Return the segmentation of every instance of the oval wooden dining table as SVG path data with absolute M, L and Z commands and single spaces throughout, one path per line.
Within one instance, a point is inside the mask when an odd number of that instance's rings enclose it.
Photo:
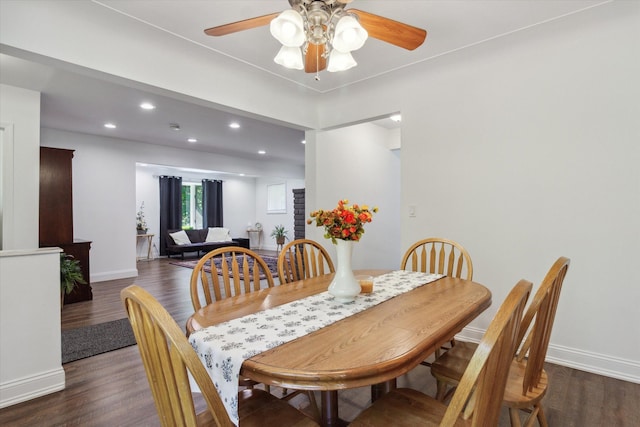
M 443 277 L 316 331 L 245 360 L 241 370 L 241 376 L 266 384 L 292 389 L 321 391 L 322 426 L 342 425 L 338 416 L 337 390 L 382 384 L 393 384 L 394 379 L 413 369 L 491 305 L 491 292 L 483 285 L 463 279 Z M 187 333 L 326 291 L 333 277 L 329 274 L 299 281 L 225 299 L 203 307 L 187 320 Z M 389 270 L 359 270 L 354 273 L 377 276 L 385 273 Z

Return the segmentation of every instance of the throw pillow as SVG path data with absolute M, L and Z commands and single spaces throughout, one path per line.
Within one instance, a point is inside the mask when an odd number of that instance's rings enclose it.
M 180 231 L 172 233 L 169 234 L 177 245 L 183 245 L 190 244 L 192 243 L 184 230 L 180 230 Z
M 205 241 L 208 242 L 228 242 L 232 240 L 230 234 L 230 230 L 226 228 L 216 227 L 210 227 Z

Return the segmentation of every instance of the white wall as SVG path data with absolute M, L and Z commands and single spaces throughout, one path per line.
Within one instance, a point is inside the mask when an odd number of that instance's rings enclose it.
M 90 279 L 91 283 L 118 278 L 137 276 L 135 246 L 135 163 L 136 159 L 125 141 L 43 128 L 41 146 L 63 148 L 75 150 L 72 163 L 73 173 L 73 192 L 74 238 L 91 241 L 90 260 Z
M 11 136 L 3 135 L 2 160 L 2 216 L 3 237 L 0 253 L 0 408 L 63 389 L 65 384 L 65 377 L 61 362 L 60 317 L 59 249 L 38 249 L 39 239 L 39 169 L 40 93 L 4 85 L 0 85 L 0 122 L 4 128 L 11 129 Z M 11 174 L 5 174 L 5 165 L 11 165 Z
M 315 169 L 310 169 L 307 174 L 307 181 L 314 190 L 306 194 L 307 219 L 311 211 L 319 209 L 333 209 L 340 199 L 348 199 L 350 203 L 355 203 L 380 208 L 371 223 L 365 225 L 365 232 L 360 241 L 354 248 L 352 263 L 354 269 L 367 268 L 398 269 L 400 262 L 398 255 L 400 251 L 400 162 L 398 150 L 389 150 L 390 142 L 399 137 L 399 133 L 368 123 L 323 132 L 313 132 L 313 137 L 307 136 L 307 162 L 315 162 Z M 335 249 L 329 240 L 323 239 L 324 228 L 309 224 L 306 229 L 307 236 L 323 244 L 335 259 Z
M 26 250 L 0 250 L 0 408 L 5 407 L 64 389 L 65 385 L 65 373 L 62 367 L 61 354 L 59 254 L 61 250 L 57 248 L 45 248 Z
M 32 249 L 39 247 L 39 235 L 38 231 L 39 221 L 39 159 L 40 117 L 40 93 L 6 85 L 0 84 L 0 125 L 3 129 L 0 150 L 1 183 L 0 216 L 1 238 L 0 249 Z
M 256 180 L 256 189 L 255 208 L 257 221 L 263 225 L 262 240 L 262 248 L 266 249 L 277 250 L 277 245 L 275 239 L 270 235 L 276 225 L 284 225 L 287 231 L 288 241 L 294 239 L 294 203 L 292 189 L 305 189 L 305 181 L 302 179 L 289 179 L 274 177 L 264 177 Z M 286 187 L 286 212 L 282 213 L 271 213 L 267 212 L 267 186 L 273 184 L 282 184 L 283 182 Z
M 402 250 L 421 237 L 440 236 L 456 239 L 468 249 L 474 261 L 474 279 L 492 289 L 494 304 L 464 333 L 478 338 L 510 288 L 522 277 L 538 283 L 558 256 L 569 256 L 572 261 L 562 295 L 548 355 L 555 362 L 640 383 L 640 285 L 634 269 L 640 250 L 640 56 L 640 2 L 613 2 L 606 5 L 469 48 L 358 86 L 352 86 L 324 97 L 321 109 L 324 127 L 375 116 L 391 106 L 402 111 Z M 408 218 L 408 205 L 417 205 L 417 217 Z M 316 165 L 318 177 L 329 163 Z

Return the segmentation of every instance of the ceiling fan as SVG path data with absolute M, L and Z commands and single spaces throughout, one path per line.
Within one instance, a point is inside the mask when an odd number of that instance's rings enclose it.
M 424 42 L 427 32 L 419 28 L 360 10 L 344 8 L 351 0 L 288 0 L 292 8 L 280 13 L 274 13 L 213 27 L 205 30 L 206 35 L 221 36 L 262 26 L 270 25 L 271 34 L 283 45 L 274 61 L 279 64 L 291 69 L 304 69 L 308 73 L 316 73 L 317 80 L 319 71 L 326 69 L 331 72 L 349 69 L 357 64 L 350 53 L 360 48 L 369 36 L 408 50 L 414 50 Z

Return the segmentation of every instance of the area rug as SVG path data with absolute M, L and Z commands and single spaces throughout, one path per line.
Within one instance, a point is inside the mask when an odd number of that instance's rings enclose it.
M 137 344 L 128 318 L 118 320 L 72 329 L 62 331 L 61 339 L 62 349 L 62 364 L 66 363 L 126 347 Z
M 260 255 L 267 265 L 273 277 L 277 277 L 277 257 L 265 255 Z M 170 264 L 194 269 L 199 260 L 194 260 L 190 261 L 174 261 Z M 217 257 L 212 259 L 217 269 L 219 269 L 221 264 L 221 258 Z M 208 260 L 204 266 L 204 270 L 210 273 L 211 271 L 211 260 Z M 253 271 L 253 258 L 249 258 L 248 260 L 250 271 Z M 239 265 L 241 265 L 243 261 L 243 256 L 237 257 Z M 243 272 L 240 270 L 240 280 L 244 280 Z M 227 257 L 229 268 L 231 264 L 231 258 Z M 234 277 L 230 267 L 229 272 L 230 277 Z M 260 279 L 265 279 L 264 274 L 260 274 Z

